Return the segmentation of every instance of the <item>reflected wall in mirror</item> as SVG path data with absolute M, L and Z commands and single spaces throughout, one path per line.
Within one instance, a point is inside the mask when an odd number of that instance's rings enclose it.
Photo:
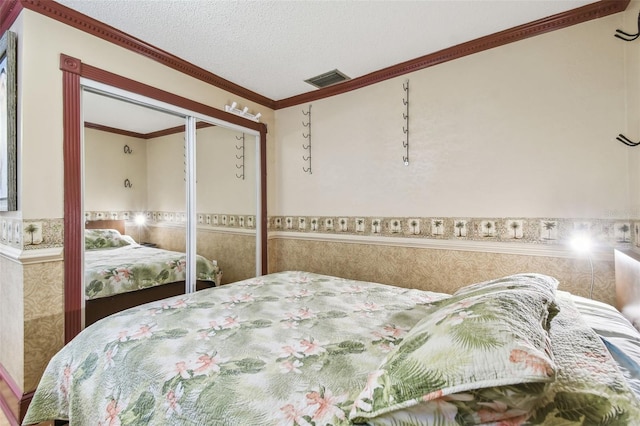
M 196 197 L 197 225 L 196 243 L 198 253 L 217 260 L 223 272 L 222 283 L 233 282 L 256 276 L 256 228 L 255 224 L 257 207 L 256 166 L 256 150 L 255 137 L 234 130 L 200 121 L 197 126 L 196 137 Z

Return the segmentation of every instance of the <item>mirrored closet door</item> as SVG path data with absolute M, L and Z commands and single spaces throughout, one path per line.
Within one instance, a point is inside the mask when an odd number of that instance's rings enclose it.
M 260 275 L 261 252 L 256 236 L 259 198 L 259 179 L 257 155 L 260 145 L 256 132 L 187 111 L 138 96 L 90 85 L 82 90 L 83 130 L 83 178 L 84 240 L 83 261 L 85 326 L 115 312 L 152 301 Z

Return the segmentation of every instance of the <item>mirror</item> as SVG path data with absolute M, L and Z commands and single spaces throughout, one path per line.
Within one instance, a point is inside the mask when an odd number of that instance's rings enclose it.
M 222 280 L 225 284 L 256 276 L 256 230 L 255 221 L 257 208 L 255 138 L 244 133 L 201 120 L 196 127 L 196 199 L 197 223 L 196 243 L 197 253 L 209 258 L 216 259 L 223 272 Z
M 256 227 L 257 201 L 255 137 L 203 120 L 196 121 L 195 144 L 195 167 L 188 166 L 186 145 L 185 116 L 85 89 L 82 95 L 84 122 L 83 154 L 84 162 L 84 205 L 85 227 L 84 274 L 85 326 L 106 316 L 133 306 L 183 293 L 188 287 L 189 252 L 188 173 L 195 169 L 195 266 L 195 286 L 197 290 L 256 276 Z

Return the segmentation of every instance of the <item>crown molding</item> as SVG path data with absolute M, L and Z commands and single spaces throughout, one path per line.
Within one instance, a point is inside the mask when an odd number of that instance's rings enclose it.
M 134 138 L 145 139 L 145 134 L 113 127 L 103 125 L 85 121 L 83 126 L 88 129 L 91 129 L 99 131 L 111 133 Z M 182 129 L 184 130 L 184 126 Z
M 528 38 L 620 12 L 625 10 L 631 0 L 601 0 L 601 1 L 512 28 L 467 42 L 430 54 L 376 71 L 361 77 L 356 78 L 321 89 L 277 101 L 275 109 L 285 108 L 341 94 L 436 65 Z
M 69 56 L 65 54 L 60 54 L 60 69 L 65 72 L 66 78 L 82 77 L 100 83 L 145 96 L 183 108 L 201 113 L 230 123 L 266 134 L 267 130 L 266 124 L 248 119 L 201 103 L 125 77 L 82 62 L 80 59 Z
M 512 28 L 395 65 L 335 85 L 276 101 L 242 87 L 207 71 L 143 41 L 53 1 L 35 0 L 7 0 L 0 9 L 0 21 L 4 23 L 1 28 L 10 26 L 23 7 L 39 13 L 149 58 L 178 71 L 246 99 L 275 110 L 297 105 L 341 94 L 436 65 L 486 50 L 609 15 L 624 11 L 631 0 L 602 0 L 565 12 Z
M 125 33 L 95 19 L 89 17 L 54 1 L 34 0 L 11 0 L 15 2 L 20 1 L 22 7 L 29 9 L 82 31 L 144 56 L 182 73 L 227 91 L 243 98 L 273 109 L 275 101 L 236 84 L 156 47 L 144 41 Z
M 19 0 L 7 0 L 0 3 L 0 35 L 7 31 L 15 21 L 22 10 L 22 6 Z
M 146 140 L 168 135 L 181 133 L 185 132 L 185 126 L 178 126 L 147 133 L 141 133 L 103 125 L 84 121 L 84 127 L 87 128 L 110 133 L 117 134 L 134 138 L 144 139 Z M 217 125 L 206 122 L 198 121 L 196 124 L 196 129 L 201 129 L 210 127 L 214 127 Z

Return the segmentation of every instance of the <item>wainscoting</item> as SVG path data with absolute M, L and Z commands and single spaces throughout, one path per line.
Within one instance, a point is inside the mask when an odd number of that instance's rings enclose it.
M 560 281 L 559 289 L 589 298 L 591 280 L 591 269 L 587 258 L 578 256 L 569 251 L 532 245 L 528 246 L 496 243 L 491 245 L 465 244 L 434 246 L 421 246 L 415 242 L 407 243 L 396 240 L 333 240 L 325 238 L 312 239 L 304 234 L 274 233 L 269 238 L 269 260 L 270 272 L 289 270 L 302 270 L 360 280 L 377 282 L 438 292 L 451 293 L 468 284 L 517 273 L 534 272 L 554 276 Z M 613 249 L 593 257 L 594 275 L 594 298 L 615 306 L 616 300 Z

